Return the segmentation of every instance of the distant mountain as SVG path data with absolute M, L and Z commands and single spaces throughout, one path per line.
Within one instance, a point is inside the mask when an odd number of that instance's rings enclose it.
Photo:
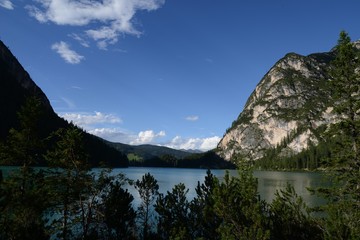
M 190 152 L 183 150 L 178 150 L 162 146 L 151 145 L 147 144 L 143 145 L 130 145 L 119 143 L 114 143 L 108 142 L 111 146 L 123 153 L 127 155 L 129 154 L 133 154 L 140 158 L 144 159 L 142 160 L 147 160 L 156 157 L 160 157 L 166 155 L 171 155 L 179 159 L 192 155 L 195 152 Z
M 17 113 L 28 97 L 35 96 L 41 100 L 42 109 L 44 113 L 44 118 L 41 120 L 42 132 L 38 134 L 42 137 L 46 137 L 52 132 L 60 128 L 64 128 L 69 127 L 69 123 L 57 115 L 52 108 L 48 99 L 42 90 L 38 87 L 8 48 L 1 40 L 0 42 L 0 114 L 1 118 L 0 133 L 0 141 L 4 141 L 7 137 L 8 133 L 11 128 L 17 128 L 19 124 L 17 117 Z M 124 167 L 128 166 L 128 161 L 125 155 L 104 143 L 101 139 L 100 139 L 83 131 L 85 146 L 86 150 L 89 156 L 89 161 L 93 166 L 97 166 L 101 162 L 114 167 Z
M 238 117 L 227 130 L 217 147 L 218 154 L 228 160 L 236 156 L 249 160 L 257 160 L 263 158 L 269 149 L 276 149 L 274 157 L 286 157 L 298 154 L 311 146 L 315 146 L 321 142 L 323 132 L 338 118 L 332 112 L 331 102 L 332 96 L 329 81 L 330 62 L 336 57 L 335 49 L 329 52 L 317 53 L 304 56 L 294 53 L 289 53 L 277 62 L 264 76 L 248 99 L 244 108 Z M 360 41 L 356 41 L 353 45 L 360 50 Z
M 198 150 L 178 150 L 162 146 L 148 145 L 140 145 L 136 146 L 119 143 L 106 142 L 111 146 L 122 152 L 128 156 L 130 166 L 157 167 L 167 167 L 190 168 L 220 169 L 232 169 L 236 166 L 225 160 L 212 151 L 203 152 Z
M 196 149 L 179 149 L 182 151 L 190 153 L 202 153 L 205 152 L 197 149 Z

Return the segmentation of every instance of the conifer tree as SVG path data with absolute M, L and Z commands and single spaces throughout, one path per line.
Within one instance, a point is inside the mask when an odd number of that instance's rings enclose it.
M 160 194 L 156 202 L 155 207 L 156 212 L 159 214 L 158 225 L 157 231 L 160 239 L 192 239 L 192 235 L 190 231 L 189 212 L 189 202 L 186 196 L 189 190 L 183 183 L 181 183 L 174 186 L 171 192 L 169 190 L 166 195 Z
M 214 204 L 215 206 L 214 193 L 215 188 L 219 186 L 219 180 L 212 174 L 210 170 L 207 170 L 207 175 L 205 176 L 205 180 L 202 184 L 198 183 L 197 187 L 195 188 L 196 196 L 190 203 L 190 209 L 191 211 L 190 216 L 190 220 L 194 239 L 220 239 L 220 235 L 217 231 L 221 223 L 221 218 L 215 213 Z
M 102 200 L 102 212 L 104 224 L 106 225 L 107 233 L 105 239 L 117 239 L 122 240 L 131 239 L 135 239 L 135 223 L 136 213 L 132 206 L 133 196 L 129 193 L 127 189 L 125 191 L 122 187 L 122 183 L 118 181 L 110 182 L 109 190 L 107 194 L 103 195 Z
M 152 216 L 151 211 L 153 210 L 152 207 L 156 199 L 156 198 L 159 194 L 159 186 L 156 179 L 149 173 L 148 173 L 143 176 L 142 177 L 141 181 L 137 180 L 135 183 L 135 188 L 138 190 L 140 197 L 142 201 L 139 207 L 138 206 L 138 210 L 137 214 L 140 221 L 141 227 L 143 231 L 142 232 L 142 238 L 144 239 L 148 239 L 149 232 L 151 232 L 151 226 L 152 226 L 151 222 Z
M 214 209 L 217 216 L 221 218 L 221 224 L 217 230 L 220 234 L 222 239 L 269 239 L 270 235 L 269 226 L 265 217 L 266 211 L 266 203 L 260 200 L 257 190 L 257 180 L 252 175 L 252 173 L 248 167 L 245 166 L 239 173 L 239 177 L 231 177 L 228 171 L 224 177 L 224 181 L 217 186 L 214 191 L 214 198 L 215 202 Z
M 335 146 L 331 152 L 331 158 L 329 163 L 333 170 L 333 177 L 335 181 L 334 187 L 320 190 L 327 197 L 330 202 L 327 208 L 328 217 L 326 220 L 325 237 L 329 239 L 356 239 L 360 234 L 360 157 L 359 153 L 360 149 L 360 123 L 359 119 L 360 109 L 360 72 L 360 64 L 358 51 L 346 32 L 341 31 L 337 46 L 335 50 L 336 57 L 332 65 L 333 69 L 331 73 L 332 78 L 331 82 L 334 100 L 333 105 L 334 112 L 339 116 L 339 121 L 331 126 L 329 133 L 331 142 L 335 140 Z
M 34 170 L 32 167 L 42 159 L 41 153 L 43 150 L 43 139 L 39 136 L 40 122 L 42 113 L 40 100 L 35 97 L 29 97 L 26 101 L 17 114 L 19 123 L 18 128 L 10 130 L 7 140 L 2 146 L 0 150 L 0 164 L 20 166 L 18 170 L 14 170 L 9 176 L 0 183 L 0 206 L 0 229 L 3 229 L 0 233 L 0 239 L 45 239 L 48 237 L 45 229 L 44 212 L 47 206 L 47 202 L 43 172 Z
M 46 156 L 50 169 L 48 180 L 49 185 L 51 189 L 53 203 L 53 207 L 51 210 L 53 213 L 61 216 L 59 219 L 55 219 L 51 224 L 54 232 L 62 239 L 69 239 L 72 235 L 72 228 L 77 222 L 77 217 L 81 208 L 80 203 L 89 196 L 88 187 L 92 179 L 89 173 L 90 168 L 87 163 L 87 156 L 84 150 L 83 143 L 82 132 L 75 127 L 67 129 L 60 129 L 53 135 L 57 140 L 55 148 L 49 151 Z

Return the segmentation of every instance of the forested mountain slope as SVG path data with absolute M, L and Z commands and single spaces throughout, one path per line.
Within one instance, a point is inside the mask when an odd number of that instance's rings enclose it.
M 67 128 L 71 125 L 55 113 L 48 99 L 42 90 L 38 87 L 8 48 L 1 40 L 0 43 L 0 115 L 1 119 L 0 134 L 0 141 L 5 141 L 11 128 L 18 128 L 20 124 L 18 118 L 17 114 L 28 98 L 35 97 L 40 100 L 40 107 L 42 111 L 42 117 L 39 124 L 41 126 L 39 134 L 39 137 L 44 138 L 60 128 Z M 101 161 L 111 166 L 123 167 L 127 166 L 128 162 L 125 155 L 104 143 L 103 141 L 96 137 L 83 131 L 85 149 L 89 157 L 89 161 L 93 166 L 97 166 Z

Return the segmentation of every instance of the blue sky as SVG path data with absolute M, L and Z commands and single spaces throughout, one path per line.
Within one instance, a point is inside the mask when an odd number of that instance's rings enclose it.
M 360 1 L 350 0 L 271 0 L 93 0 L 0 0 L 0 37 L 15 55 L 48 97 L 55 111 L 61 116 L 79 125 L 89 132 L 112 141 L 133 144 L 156 144 L 181 149 L 196 149 L 207 150 L 214 147 L 242 110 L 247 99 L 257 84 L 274 63 L 290 51 L 305 55 L 316 52 L 328 51 L 335 45 L 340 31 L 346 30 L 353 40 L 360 39 Z

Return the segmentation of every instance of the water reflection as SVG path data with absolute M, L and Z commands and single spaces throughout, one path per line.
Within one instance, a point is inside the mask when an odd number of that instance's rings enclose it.
M 314 188 L 322 186 L 328 186 L 329 182 L 322 176 L 325 174 L 310 172 L 289 172 L 267 171 L 255 171 L 254 175 L 258 180 L 258 191 L 261 198 L 271 204 L 277 190 L 284 189 L 289 182 L 292 186 L 293 185 L 298 195 L 302 196 L 305 202 L 310 206 L 316 206 L 324 204 L 325 200 L 311 194 L 308 190 L 308 188 Z M 124 173 L 126 177 L 135 181 L 142 178 L 143 175 L 148 172 L 154 176 L 157 180 L 160 188 L 160 192 L 166 194 L 167 191 L 171 191 L 174 186 L 179 183 L 184 183 L 189 190 L 188 195 L 189 200 L 193 199 L 196 195 L 195 189 L 199 181 L 201 184 L 204 180 L 206 175 L 206 170 L 202 169 L 190 169 L 168 168 L 151 168 L 131 167 L 129 168 L 121 168 L 113 170 L 113 174 Z M 134 197 L 134 205 L 137 205 L 140 201 L 138 193 L 133 186 L 128 185 L 127 187 L 129 191 Z M 226 170 L 212 170 L 212 172 L 219 180 L 223 180 Z M 7 177 L 8 173 L 18 168 L 14 167 L 1 167 L 3 173 L 3 177 Z M 237 170 L 229 170 L 230 176 L 237 176 L 238 174 Z M 94 169 L 95 172 L 101 170 L 99 169 Z
M 308 188 L 314 188 L 327 185 L 321 173 L 305 172 L 288 172 L 266 171 L 255 171 L 254 175 L 258 180 L 258 190 L 260 197 L 269 203 L 271 203 L 277 190 L 284 189 L 289 182 L 292 186 L 293 185 L 298 195 L 302 196 L 306 203 L 311 206 L 316 206 L 326 203 L 323 199 L 313 195 L 308 191 Z M 193 199 L 196 195 L 195 189 L 199 181 L 201 184 L 204 180 L 206 175 L 206 170 L 202 169 L 188 169 L 166 168 L 128 168 L 126 169 L 116 169 L 113 171 L 124 173 L 129 178 L 133 180 L 141 179 L 144 174 L 148 172 L 154 176 L 158 181 L 161 193 L 165 193 L 173 188 L 177 183 L 184 183 L 189 190 L 188 195 L 188 199 Z M 222 180 L 225 174 L 226 170 L 212 170 L 212 173 L 221 180 Z M 138 199 L 138 192 L 131 186 L 127 186 L 131 194 L 133 194 L 136 203 Z M 237 176 L 238 174 L 237 170 L 229 170 L 230 176 Z

